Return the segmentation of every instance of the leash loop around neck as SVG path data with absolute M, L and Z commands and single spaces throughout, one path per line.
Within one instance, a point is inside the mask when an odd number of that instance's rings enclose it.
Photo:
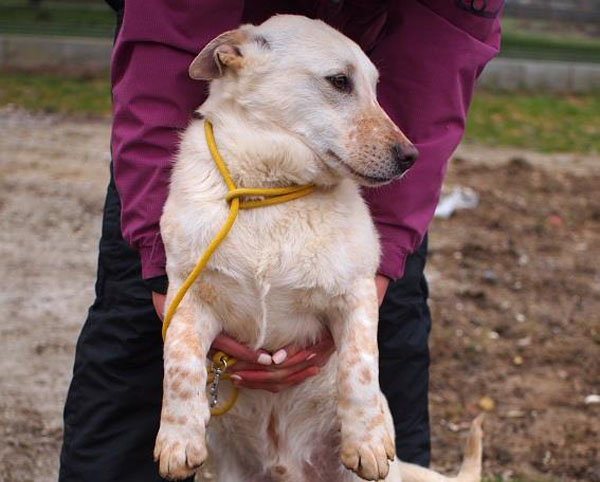
M 207 145 L 214 161 L 226 185 L 228 192 L 225 198 L 229 205 L 229 212 L 224 224 L 205 250 L 192 271 L 176 293 L 169 306 L 163 321 L 162 330 L 163 342 L 166 338 L 167 330 L 179 305 L 189 289 L 206 266 L 211 256 L 228 234 L 236 219 L 240 209 L 250 209 L 284 203 L 310 194 L 315 188 L 313 184 L 275 188 L 237 188 L 226 165 L 217 148 L 212 125 L 209 121 L 205 119 L 204 126 Z M 243 202 L 242 198 L 250 196 L 264 198 Z M 225 412 L 210 409 L 213 415 L 219 415 Z M 227 410 L 231 408 L 232 402 Z

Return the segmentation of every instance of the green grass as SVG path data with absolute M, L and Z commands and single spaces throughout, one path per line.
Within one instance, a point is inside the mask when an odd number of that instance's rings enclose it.
M 585 23 L 573 23 L 557 21 L 504 16 L 502 20 L 502 42 L 500 55 L 505 57 L 534 59 L 539 60 L 558 60 L 591 62 L 600 63 L 600 38 L 597 34 L 597 27 L 593 22 Z
M 0 75 L 0 106 L 10 104 L 30 110 L 57 113 L 85 115 L 106 115 L 110 113 L 110 87 L 107 79 L 74 78 L 43 74 L 7 73 L 3 71 Z
M 467 122 L 466 141 L 491 145 L 520 147 L 545 152 L 575 152 L 591 154 L 600 154 L 600 92 L 575 96 L 563 96 L 534 93 L 519 93 L 478 91 L 474 98 Z
M 500 55 L 505 57 L 520 58 L 527 58 L 539 60 L 558 60 L 600 63 L 600 38 L 566 37 L 543 33 L 531 33 L 520 31 L 504 30 L 502 37 Z
M 474 97 L 467 124 L 466 141 L 490 145 L 519 147 L 545 152 L 576 152 L 588 154 L 600 153 L 600 92 L 577 96 L 563 96 L 522 92 L 510 93 L 479 91 Z M 57 75 L 12 73 L 3 72 L 0 76 L 0 107 L 10 104 L 30 110 L 78 115 L 97 116 L 110 114 L 110 102 L 108 79 L 71 78 Z
M 505 13 L 501 19 L 502 33 L 504 34 L 514 32 L 529 32 L 536 35 L 543 34 L 541 35 L 559 36 L 565 38 L 593 38 L 598 36 L 598 29 L 596 24 L 592 18 L 587 22 L 574 22 L 562 21 L 558 19 L 546 19 L 526 17 L 518 17 Z
M 7 33 L 42 34 L 93 37 L 111 37 L 115 27 L 115 15 L 105 2 L 79 4 L 75 3 L 61 3 L 49 1 L 42 1 L 39 7 L 32 7 L 26 0 L 0 0 L 0 32 Z

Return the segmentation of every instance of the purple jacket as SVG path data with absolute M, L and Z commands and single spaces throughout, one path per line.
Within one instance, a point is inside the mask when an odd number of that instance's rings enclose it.
M 122 205 L 122 230 L 125 240 L 140 253 L 143 278 L 165 275 L 165 253 L 159 230 L 159 220 L 166 197 L 172 160 L 177 148 L 179 132 L 188 124 L 191 114 L 206 98 L 207 85 L 188 78 L 188 65 L 208 41 L 224 31 L 235 28 L 242 23 L 259 23 L 275 13 L 296 13 L 325 20 L 358 42 L 379 69 L 381 77 L 378 94 L 381 105 L 420 151 L 420 158 L 410 172 L 401 180 L 383 187 L 363 190 L 380 235 L 383 252 L 379 272 L 393 279 L 402 277 L 406 257 L 418 247 L 429 224 L 438 201 L 447 161 L 461 139 L 475 80 L 485 65 L 498 51 L 500 36 L 499 16 L 504 0 L 348 0 L 344 1 L 312 0 L 277 1 L 273 0 L 168 0 L 126 0 L 122 25 L 117 37 L 112 58 L 113 111 L 112 152 L 115 179 Z

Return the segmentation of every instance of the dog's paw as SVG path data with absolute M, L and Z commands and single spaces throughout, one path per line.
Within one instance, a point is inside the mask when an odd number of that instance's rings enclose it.
M 342 439 L 341 451 L 340 454 L 343 465 L 354 472 L 363 479 L 376 481 L 385 479 L 389 471 L 389 461 L 394 460 L 395 454 L 395 448 L 391 438 L 385 429 L 377 431 L 377 436 L 373 433 L 365 436 L 362 440 L 351 440 L 349 436 L 347 440 Z
M 154 458 L 159 464 L 159 472 L 162 477 L 175 480 L 182 479 L 192 476 L 201 466 L 207 458 L 207 453 L 204 424 L 200 422 L 196 427 L 188 426 L 175 426 L 171 424 L 167 424 L 163 422 L 158 433 L 154 450 Z

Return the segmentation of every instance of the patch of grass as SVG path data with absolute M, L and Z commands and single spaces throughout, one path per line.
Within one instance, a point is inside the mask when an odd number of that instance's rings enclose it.
M 568 37 L 555 36 L 548 34 L 533 34 L 521 31 L 504 31 L 502 37 L 500 55 L 505 57 L 520 58 L 527 58 L 539 60 L 559 60 L 596 63 L 600 62 L 600 38 Z
M 598 28 L 592 21 L 588 23 L 571 22 L 503 16 L 502 21 L 502 42 L 500 55 L 505 57 L 534 59 L 539 60 L 557 60 L 591 62 L 600 62 L 600 39 L 597 35 Z
M 549 94 L 478 91 L 475 95 L 469 114 L 465 138 L 467 142 L 475 142 L 490 145 L 521 147 L 546 152 L 576 152 L 588 154 L 600 154 L 600 92 L 582 95 L 553 95 Z
M 93 3 L 63 3 L 48 1 L 41 2 L 38 6 L 31 5 L 28 1 L 20 0 L 3 0 L 0 4 L 0 32 L 7 33 L 43 34 L 92 37 L 111 37 L 115 27 L 115 16 L 106 3 L 102 2 Z
M 548 19 L 517 16 L 510 15 L 507 11 L 501 18 L 502 34 L 517 32 L 528 32 L 535 35 L 547 35 L 555 37 L 572 38 L 596 38 L 598 41 L 598 26 L 591 17 L 588 22 L 572 21 L 556 19 Z
M 109 115 L 111 106 L 109 79 L 73 78 L 47 74 L 31 74 L 2 72 L 0 76 L 0 107 L 10 104 L 30 110 L 54 113 L 91 115 Z
M 520 92 L 521 93 L 478 91 L 474 98 L 467 122 L 466 141 L 490 145 L 518 147 L 546 152 L 576 152 L 588 154 L 600 154 L 600 92 L 577 96 L 566 96 Z M 109 115 L 111 109 L 109 79 L 76 78 L 47 74 L 31 74 L 2 72 L 0 76 L 0 106 L 11 104 L 34 111 L 50 112 L 79 115 Z

